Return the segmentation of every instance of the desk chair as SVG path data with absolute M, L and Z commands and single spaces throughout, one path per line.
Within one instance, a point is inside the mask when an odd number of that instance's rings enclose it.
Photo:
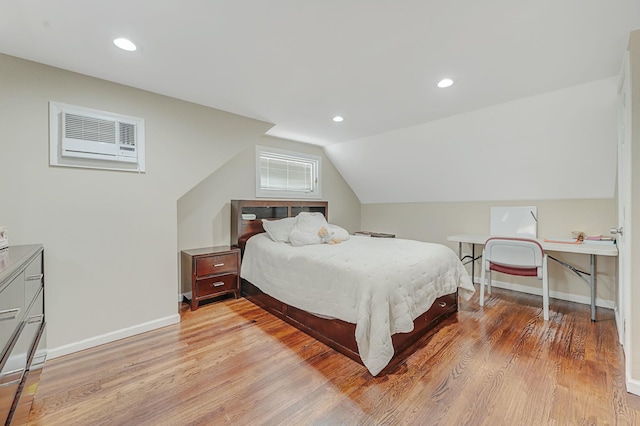
M 547 256 L 539 243 L 532 239 L 497 237 L 492 237 L 486 241 L 482 257 L 480 305 L 484 307 L 485 273 L 488 273 L 488 294 L 491 294 L 491 272 L 495 271 L 516 276 L 534 276 L 542 280 L 543 294 L 543 314 L 544 320 L 549 320 L 549 294 L 547 264 Z

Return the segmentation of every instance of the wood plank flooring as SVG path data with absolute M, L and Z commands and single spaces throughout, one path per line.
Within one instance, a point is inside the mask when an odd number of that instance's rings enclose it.
M 590 322 L 589 306 L 551 299 L 551 318 L 547 323 L 542 320 L 541 298 L 496 288 L 483 309 L 477 305 L 477 296 L 460 304 L 460 311 L 415 344 L 413 352 L 386 368 L 379 376 L 373 378 L 363 366 L 336 352 L 243 299 L 231 299 L 204 306 L 192 313 L 185 303 L 181 306 L 182 323 L 46 362 L 30 418 L 30 425 L 355 425 L 401 424 L 424 425 L 633 425 L 640 423 L 640 397 L 625 392 L 623 353 L 619 345 L 612 311 L 598 308 L 598 322 Z

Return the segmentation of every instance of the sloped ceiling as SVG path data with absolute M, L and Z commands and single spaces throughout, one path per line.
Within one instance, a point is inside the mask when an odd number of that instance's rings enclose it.
M 509 102 L 618 76 L 630 29 L 640 28 L 640 2 L 636 0 L 541 0 L 537 1 L 475 0 L 430 1 L 424 0 L 383 1 L 359 0 L 322 1 L 118 0 L 98 2 L 78 0 L 34 0 L 3 2 L 0 17 L 0 52 L 273 123 L 270 135 L 326 146 L 357 143 L 400 129 L 409 128 Z M 135 53 L 122 52 L 111 43 L 115 37 L 128 37 L 140 46 Z M 456 83 L 449 89 L 438 89 L 435 84 L 443 77 L 451 77 Z M 337 162 L 344 147 L 328 151 Z M 334 114 L 346 117 L 342 124 L 331 121 Z M 437 199 L 427 195 L 405 201 Z M 408 179 L 435 177 L 420 175 Z
M 363 203 L 424 202 L 451 202 L 613 198 L 615 194 L 617 151 L 617 96 L 618 78 L 614 77 L 509 102 L 348 142 L 329 145 L 324 149 Z

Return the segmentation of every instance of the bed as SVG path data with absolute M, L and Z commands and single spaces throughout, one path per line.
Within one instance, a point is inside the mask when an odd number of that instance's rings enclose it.
M 233 200 L 231 204 L 232 244 L 241 248 L 243 255 L 241 270 L 243 296 L 259 306 L 345 355 L 363 364 L 374 376 L 380 373 L 394 357 L 398 358 L 410 346 L 444 319 L 457 312 L 458 294 L 467 300 L 475 290 L 466 270 L 453 251 L 446 246 L 409 240 L 350 236 L 338 244 L 305 244 L 296 248 L 290 243 L 274 242 L 272 232 L 265 234 L 262 220 L 295 222 L 298 215 L 303 213 L 297 220 L 318 216 L 328 218 L 328 202 L 305 201 Z

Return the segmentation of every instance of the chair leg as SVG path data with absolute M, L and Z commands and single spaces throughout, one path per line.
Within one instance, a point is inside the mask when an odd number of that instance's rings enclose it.
M 547 260 L 547 255 L 544 253 L 543 262 L 543 317 L 545 321 L 549 321 L 549 285 L 548 281 Z
M 484 296 L 485 276 L 485 269 L 486 271 L 484 256 L 484 250 L 481 265 L 481 271 L 480 292 L 480 300 L 479 304 L 480 306 L 484 306 Z
M 492 273 L 490 269 L 489 269 L 487 274 L 488 278 L 487 292 L 490 296 L 492 292 Z

